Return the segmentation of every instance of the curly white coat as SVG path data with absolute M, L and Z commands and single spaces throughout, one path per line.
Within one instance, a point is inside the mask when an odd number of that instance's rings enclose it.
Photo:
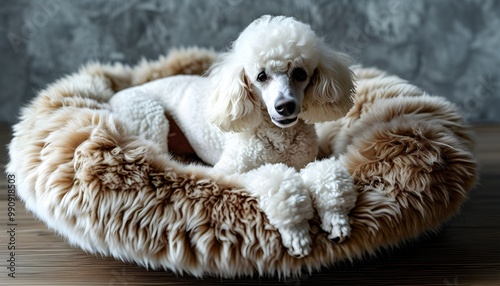
M 328 48 L 322 39 L 316 36 L 309 26 L 292 18 L 263 16 L 248 26 L 233 44 L 231 50 L 221 55 L 210 71 L 209 76 L 173 76 L 121 91 L 112 98 L 110 103 L 113 110 L 126 124 L 131 134 L 139 135 L 154 141 L 168 151 L 167 138 L 169 124 L 165 112 L 173 117 L 199 157 L 213 166 L 214 173 L 241 177 L 245 188 L 258 198 L 260 206 L 270 221 L 280 232 L 284 245 L 293 256 L 304 257 L 311 249 L 308 220 L 313 217 L 315 207 L 322 221 L 322 227 L 333 241 L 342 242 L 350 233 L 348 213 L 355 203 L 356 195 L 350 175 L 335 157 L 317 162 L 318 146 L 314 123 L 334 120 L 344 115 L 352 105 L 351 93 L 353 89 L 352 73 L 347 66 L 348 62 L 345 56 Z

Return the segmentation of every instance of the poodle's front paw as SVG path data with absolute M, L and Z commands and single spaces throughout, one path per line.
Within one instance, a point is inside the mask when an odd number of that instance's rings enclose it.
M 295 257 L 304 257 L 310 253 L 312 241 L 310 237 L 308 220 L 313 218 L 314 212 L 311 198 L 300 175 L 294 169 L 283 164 L 267 164 L 242 175 L 242 180 L 247 189 L 254 195 L 259 198 L 259 206 L 266 215 L 271 225 L 275 227 L 281 235 L 283 244 L 291 255 Z
M 344 214 L 337 212 L 332 212 L 328 211 L 321 215 L 322 225 L 323 230 L 328 233 L 328 239 L 335 243 L 341 243 L 345 241 L 350 235 L 351 229 L 348 216 Z
M 281 235 L 283 244 L 287 249 L 289 254 L 294 257 L 298 258 L 302 258 L 308 255 L 311 251 L 311 247 L 312 241 L 309 232 L 309 225 L 307 221 L 305 221 L 299 225 L 282 227 L 278 229 Z
M 331 158 L 326 160 L 311 163 L 301 171 L 305 184 L 309 189 L 314 200 L 314 205 L 322 222 L 322 227 L 328 234 L 328 238 L 335 243 L 343 242 L 350 234 L 351 230 L 349 222 L 348 214 L 355 205 L 357 194 L 353 180 L 341 161 Z

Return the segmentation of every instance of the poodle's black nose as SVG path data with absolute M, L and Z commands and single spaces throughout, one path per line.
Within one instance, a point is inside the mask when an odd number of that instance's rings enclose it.
M 294 113 L 296 108 L 296 104 L 294 100 L 286 99 L 282 100 L 280 100 L 275 103 L 275 109 L 280 115 L 284 116 L 288 116 Z

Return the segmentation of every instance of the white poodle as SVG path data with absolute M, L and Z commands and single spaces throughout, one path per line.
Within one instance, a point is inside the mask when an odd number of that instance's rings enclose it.
M 300 257 L 307 255 L 311 249 L 311 243 L 308 220 L 313 217 L 315 207 L 322 221 L 322 226 L 333 242 L 341 242 L 349 235 L 350 229 L 347 214 L 354 205 L 356 196 L 350 176 L 335 158 L 315 162 L 318 152 L 318 146 L 314 123 L 334 120 L 344 115 L 352 105 L 353 80 L 348 65 L 347 57 L 330 49 L 312 30 L 310 26 L 288 17 L 263 16 L 249 25 L 239 36 L 228 52 L 222 54 L 210 70 L 207 77 L 182 75 L 165 78 L 119 92 L 111 100 L 112 109 L 126 122 L 132 133 L 143 136 L 158 143 L 167 151 L 167 137 L 169 125 L 164 113 L 170 114 L 178 124 L 199 157 L 213 166 L 216 173 L 228 175 L 235 174 L 249 191 L 259 199 L 259 204 L 271 223 L 279 230 L 284 245 L 293 256 Z

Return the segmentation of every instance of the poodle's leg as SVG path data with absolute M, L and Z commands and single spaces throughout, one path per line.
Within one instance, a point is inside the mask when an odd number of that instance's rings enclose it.
M 306 187 L 310 190 L 314 205 L 322 222 L 322 228 L 328 233 L 328 238 L 335 243 L 343 242 L 349 236 L 351 231 L 348 214 L 355 204 L 357 195 L 351 176 L 339 160 L 333 158 L 320 161 L 313 162 L 307 165 L 300 173 L 304 181 Z
M 221 174 L 232 174 L 237 173 L 241 174 L 253 169 L 250 163 L 248 165 L 245 159 L 247 156 L 241 155 L 245 152 L 243 151 L 249 146 L 238 144 L 231 143 L 233 144 L 226 144 L 225 149 L 217 162 L 213 167 L 215 172 Z
M 224 174 L 240 173 L 239 174 L 248 172 L 268 163 L 275 163 L 282 162 L 283 160 L 282 156 L 272 148 L 269 147 L 269 142 L 265 141 L 254 136 L 240 135 L 242 134 L 225 134 L 225 140 L 224 149 L 214 167 L 214 169 Z
M 114 95 L 110 101 L 111 108 L 113 112 L 124 124 L 129 134 L 145 138 L 145 139 L 150 140 L 159 145 L 163 152 L 168 153 L 168 141 L 169 123 L 163 107 L 156 101 L 145 95 L 136 92 L 125 90 Z
M 287 248 L 291 256 L 301 258 L 309 254 L 311 250 L 311 245 L 312 241 L 310 236 L 308 220 L 312 218 L 314 212 L 311 199 L 308 192 L 304 187 L 300 174 L 294 169 L 282 164 L 267 164 L 242 175 L 244 185 L 252 194 L 258 198 L 260 208 L 266 215 L 272 225 L 277 228 L 281 236 L 283 245 Z

